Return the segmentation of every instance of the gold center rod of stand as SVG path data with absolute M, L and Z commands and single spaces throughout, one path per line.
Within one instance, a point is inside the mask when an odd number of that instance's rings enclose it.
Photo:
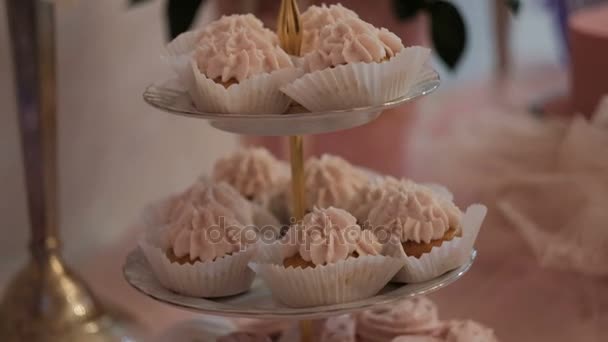
M 297 0 L 282 0 L 277 25 L 277 29 L 280 42 L 283 49 L 288 53 L 295 56 L 299 56 L 300 52 L 302 37 L 302 29 L 300 23 L 300 17 Z M 294 215 L 298 222 L 304 217 L 305 203 L 303 145 L 303 136 L 292 136 L 289 138 L 290 148 L 290 160 L 291 164 L 293 201 Z M 308 342 L 312 341 L 312 321 L 303 319 L 300 323 L 300 342 Z

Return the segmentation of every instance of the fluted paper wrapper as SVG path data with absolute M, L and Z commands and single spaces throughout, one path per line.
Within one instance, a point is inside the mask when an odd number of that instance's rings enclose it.
M 194 85 L 194 79 L 190 67 L 190 63 L 200 32 L 198 31 L 189 31 L 183 33 L 178 36 L 167 45 L 161 55 L 161 59 L 176 73 L 180 82 L 188 88 Z
M 332 264 L 310 268 L 286 268 L 282 264 L 284 258 L 280 242 L 261 247 L 255 261 L 249 265 L 263 280 L 270 289 L 273 297 L 285 305 L 292 307 L 309 307 L 342 303 L 368 298 L 379 292 L 403 265 L 403 259 L 386 256 L 367 256 L 352 258 Z
M 287 84 L 302 75 L 303 71 L 294 67 L 277 70 L 267 74 L 263 74 L 251 77 L 237 84 L 233 84 L 227 88 L 206 77 L 198 68 L 195 62 L 191 60 L 191 71 L 194 76 L 195 88 L 190 91 L 195 106 L 203 112 L 216 113 L 268 114 L 283 114 L 292 100 L 279 90 L 283 85 Z
M 181 294 L 194 297 L 211 298 L 235 295 L 247 291 L 250 287 L 255 276 L 248 264 L 254 255 L 256 249 L 250 247 L 243 251 L 211 261 L 180 265 L 169 260 L 162 249 L 151 244 L 142 239 L 139 244 L 156 277 L 164 287 Z
M 288 84 L 281 88 L 284 93 L 310 111 L 337 110 L 375 105 L 387 102 L 406 95 L 414 84 L 422 78 L 427 76 L 425 67 L 430 57 L 430 49 L 415 46 L 406 48 L 388 61 L 377 63 L 352 63 L 309 73 Z
M 423 254 L 420 258 L 410 256 L 406 256 L 400 243 L 387 245 L 387 249 L 396 249 L 405 259 L 405 266 L 393 277 L 393 282 L 414 283 L 428 281 L 465 264 L 469 260 L 476 239 L 487 211 L 486 207 L 480 204 L 475 204 L 468 207 L 462 219 L 463 237 L 457 237 L 447 242 L 443 242 L 441 246 L 432 248 L 431 252 Z

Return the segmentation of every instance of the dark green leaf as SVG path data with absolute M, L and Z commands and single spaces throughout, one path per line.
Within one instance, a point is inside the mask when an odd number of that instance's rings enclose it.
M 521 2 L 518 0 L 505 0 L 505 3 L 507 7 L 508 7 L 512 14 L 516 15 L 518 14 L 521 7 Z
M 191 26 L 197 13 L 197 11 L 204 1 L 205 0 L 168 0 L 167 5 L 167 11 L 169 34 L 171 39 L 175 38 L 178 35 L 188 30 Z
M 428 9 L 431 19 L 431 34 L 434 47 L 440 57 L 446 64 L 449 68 L 453 70 L 461 58 L 466 47 L 466 29 L 464 21 L 458 9 L 453 5 L 444 1 L 433 1 L 428 4 Z
M 151 0 L 129 0 L 129 5 L 132 6 L 138 5 L 149 1 Z
M 399 20 L 406 20 L 414 17 L 424 8 L 426 4 L 426 0 L 393 0 L 393 7 L 396 15 Z

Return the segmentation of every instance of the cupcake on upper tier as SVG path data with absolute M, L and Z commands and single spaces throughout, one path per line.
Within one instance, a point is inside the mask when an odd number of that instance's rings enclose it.
M 324 209 L 314 208 L 312 212 L 306 215 L 300 224 L 292 226 L 282 241 L 261 248 L 259 255 L 252 265 L 253 269 L 264 281 L 270 289 L 274 297 L 288 306 L 301 307 L 336 304 L 366 298 L 374 295 L 390 280 L 403 264 L 403 259 L 383 255 L 382 248 L 371 231 L 362 232 L 354 217 L 344 210 L 331 207 Z
M 319 37 L 322 29 L 327 26 L 335 23 L 346 18 L 358 18 L 358 15 L 353 11 L 344 7 L 340 4 L 330 5 L 323 4 L 320 6 L 313 5 L 301 14 L 301 22 L 303 30 L 303 34 L 301 50 L 301 54 L 305 55 L 317 49 L 319 44 Z
M 384 28 L 379 29 L 344 10 L 335 10 L 340 15 L 325 14 L 331 19 L 320 21 L 320 25 L 327 21 L 327 25 L 309 31 L 310 37 L 305 46 L 306 53 L 303 57 L 303 67 L 308 73 L 283 87 L 282 90 L 294 100 L 309 110 L 316 111 L 346 109 L 375 105 L 396 99 L 407 94 L 412 84 L 419 80 L 422 71 L 430 56 L 430 50 L 420 47 L 404 48 L 400 38 Z
M 196 107 L 201 111 L 217 113 L 284 113 L 291 100 L 279 91 L 280 87 L 301 75 L 301 71 L 294 67 L 292 60 L 279 46 L 276 34 L 264 28 L 260 21 L 251 15 L 234 15 L 223 17 L 202 30 L 190 32 L 180 36 L 167 46 L 165 58 L 177 73 L 180 80 L 187 87 Z

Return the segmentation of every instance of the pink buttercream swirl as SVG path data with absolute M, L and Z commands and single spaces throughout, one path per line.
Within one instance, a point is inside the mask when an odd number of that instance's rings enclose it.
M 251 15 L 233 15 L 221 19 L 209 25 L 201 34 L 194 57 L 197 63 L 198 68 L 206 77 L 223 82 L 234 80 L 239 82 L 254 76 L 293 66 L 291 59 L 278 45 L 276 34 L 264 28 L 261 22 Z
M 446 330 L 444 340 L 446 342 L 498 342 L 498 340 L 493 331 L 493 330 L 473 321 L 468 320 L 466 321 L 451 321 L 446 324 Z
M 234 216 L 238 222 L 245 226 L 253 224 L 253 209 L 251 205 L 239 192 L 226 182 L 212 182 L 205 179 L 200 179 L 182 193 L 173 197 L 170 201 L 166 221 L 166 223 L 171 223 L 176 221 L 193 206 L 203 206 L 209 204 L 218 204 L 226 209 L 230 216 Z
M 304 63 L 306 68 L 310 71 L 322 70 L 334 66 L 345 64 L 362 62 L 364 63 L 381 62 L 389 59 L 397 54 L 404 48 L 401 39 L 386 29 L 379 29 L 368 23 L 358 18 L 346 18 L 331 25 L 326 26 L 321 30 L 318 43 L 316 49 L 304 56 Z
M 361 255 L 379 255 L 381 247 L 376 240 L 367 234 L 362 239 L 362 232 L 360 226 L 356 224 L 356 219 L 345 210 L 332 207 L 324 209 L 315 208 L 305 216 L 300 224 L 292 226 L 284 240 L 284 244 L 287 249 L 287 257 L 299 253 L 303 260 L 309 261 L 316 265 L 322 265 L 335 263 L 341 260 L 345 260 L 352 255 L 355 251 Z
M 310 209 L 315 206 L 322 208 L 326 208 L 332 206 L 345 209 L 347 208 L 351 200 L 366 183 L 368 179 L 365 174 L 340 157 L 328 155 L 322 155 L 321 158 L 311 158 L 306 161 L 304 173 L 305 174 L 306 200 L 307 209 Z
M 218 160 L 214 166 L 212 176 L 215 181 L 224 181 L 228 183 L 238 190 L 242 195 L 249 199 L 261 204 L 265 204 L 273 194 L 283 189 L 289 180 L 289 171 L 287 165 L 276 159 L 268 150 L 261 148 L 249 148 L 239 150 L 233 154 L 225 158 Z
M 410 334 L 432 334 L 439 331 L 442 326 L 438 316 L 438 311 L 436 305 L 431 301 L 425 297 L 418 297 L 404 300 L 392 304 L 385 305 L 371 310 L 364 311 L 357 315 L 357 326 L 358 332 L 362 339 L 366 341 L 388 341 L 398 336 Z
M 244 236 L 244 228 L 226 208 L 216 203 L 209 203 L 205 205 L 195 202 L 189 205 L 177 221 L 170 224 L 162 237 L 165 247 L 171 248 L 173 254 L 179 258 L 187 256 L 191 260 L 210 261 L 223 256 L 240 251 L 244 244 L 240 241 Z
M 301 54 L 304 55 L 315 50 L 318 46 L 320 33 L 323 28 L 329 25 L 334 24 L 341 20 L 348 18 L 358 18 L 358 15 L 353 11 L 344 7 L 340 4 L 331 5 L 329 6 L 323 4 L 320 6 L 312 5 L 301 16 L 301 21 L 303 29 L 303 37 L 301 50 Z
M 204 44 L 207 40 L 212 39 L 217 35 L 221 33 L 231 32 L 235 32 L 241 29 L 246 29 L 254 35 L 257 36 L 256 40 L 269 42 L 274 45 L 278 45 L 278 38 L 276 33 L 264 27 L 263 23 L 256 17 L 252 14 L 235 14 L 233 15 L 223 16 L 219 19 L 212 22 L 206 26 L 200 31 L 199 44 Z
M 453 203 L 445 200 L 435 194 L 428 188 L 409 181 L 404 181 L 399 184 L 391 182 L 384 182 L 378 189 L 377 200 L 369 211 L 368 224 L 378 234 L 387 232 L 399 238 L 401 242 L 410 241 L 428 243 L 433 240 L 441 239 L 450 228 L 460 230 L 460 221 L 462 213 Z

